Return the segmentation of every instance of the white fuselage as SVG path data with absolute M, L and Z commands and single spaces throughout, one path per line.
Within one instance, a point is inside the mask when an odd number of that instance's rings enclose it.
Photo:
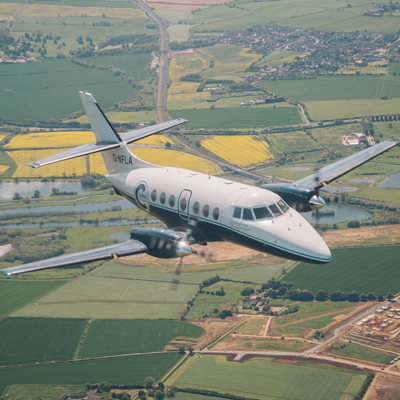
M 296 211 L 286 205 L 278 195 L 267 190 L 188 170 L 168 167 L 151 166 L 120 173 L 112 173 L 107 176 L 116 189 L 136 205 L 165 222 L 170 228 L 186 227 L 189 220 L 196 220 L 200 228 L 208 237 L 207 241 L 218 240 L 228 240 L 255 249 L 287 258 L 314 263 L 328 263 L 331 258 L 330 250 L 315 229 Z

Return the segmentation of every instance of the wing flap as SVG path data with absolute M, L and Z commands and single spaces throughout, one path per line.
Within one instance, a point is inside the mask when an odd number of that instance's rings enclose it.
M 396 146 L 400 142 L 394 141 L 383 141 L 377 144 L 350 156 L 342 160 L 338 161 L 323 168 L 311 175 L 296 182 L 296 184 L 313 188 L 318 189 L 328 184 L 349 172 Z M 317 175 L 319 179 L 316 179 Z
M 3 274 L 7 276 L 41 270 L 60 267 L 70 266 L 90 262 L 110 259 L 147 252 L 148 248 L 140 241 L 130 239 L 126 242 L 87 251 L 69 254 L 49 259 L 0 270 Z

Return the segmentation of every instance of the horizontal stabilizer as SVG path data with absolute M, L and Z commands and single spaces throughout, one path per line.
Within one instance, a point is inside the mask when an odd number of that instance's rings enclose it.
M 120 257 L 142 253 L 146 253 L 148 249 L 142 242 L 130 239 L 126 242 L 82 252 L 69 254 L 41 261 L 26 264 L 18 266 L 0 270 L 4 275 L 8 276 L 35 271 L 53 268 L 76 265 L 78 264 L 103 260 L 107 260 Z
M 295 183 L 301 186 L 306 186 L 311 188 L 318 189 L 330 183 L 367 162 L 387 151 L 396 146 L 400 142 L 394 141 L 383 141 L 346 158 L 322 168 L 313 174 L 296 182 Z

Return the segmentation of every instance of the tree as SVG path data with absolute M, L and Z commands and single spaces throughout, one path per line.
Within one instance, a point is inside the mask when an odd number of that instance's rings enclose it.
M 375 301 L 376 299 L 375 295 L 371 292 L 370 291 L 367 295 L 367 299 L 370 301 Z
M 39 190 L 35 190 L 33 196 L 31 197 L 36 198 L 40 198 L 41 196 L 40 192 Z
M 162 400 L 164 396 L 163 397 L 163 392 L 161 390 L 157 390 L 155 393 L 155 399 L 158 400 Z
M 13 198 L 13 200 L 20 200 L 21 198 L 20 194 L 17 192 L 15 192 Z
M 308 290 L 304 290 L 300 292 L 300 301 L 313 301 L 314 299 L 314 297 L 312 293 Z
M 148 389 L 152 388 L 154 384 L 155 380 L 151 377 L 146 377 L 144 381 L 145 387 Z
M 180 347 L 179 345 L 179 352 L 180 354 L 184 354 L 185 352 L 185 348 L 182 344 Z
M 215 110 L 215 105 L 211 105 L 210 108 L 210 110 Z
M 79 36 L 77 40 L 78 43 L 82 45 L 83 45 L 83 37 L 81 36 Z
M 327 293 L 325 291 L 321 290 L 319 290 L 315 297 L 316 302 L 317 301 L 321 301 L 320 302 L 326 301 L 327 297 Z
M 189 345 L 187 349 L 189 351 L 189 355 L 192 356 L 194 351 L 193 347 L 190 345 Z
M 361 294 L 360 297 L 360 301 L 364 302 L 368 302 L 366 301 L 368 300 L 366 295 L 365 294 Z
M 165 144 L 165 148 L 167 149 L 171 149 L 172 146 L 170 142 L 166 142 Z
M 353 291 L 349 293 L 348 292 L 347 299 L 350 302 L 359 302 L 360 300 L 360 298 L 358 292 L 354 291 Z
M 394 296 L 390 291 L 387 295 L 387 300 L 391 300 L 395 297 Z
M 244 296 L 248 296 L 253 294 L 254 293 L 254 289 L 250 287 L 247 287 L 241 291 L 241 295 Z
M 383 295 L 381 294 L 378 295 L 378 300 L 379 302 L 383 302 L 384 300 Z

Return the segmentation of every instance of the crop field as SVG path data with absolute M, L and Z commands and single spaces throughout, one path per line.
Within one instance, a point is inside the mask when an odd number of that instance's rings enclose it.
M 24 8 L 20 15 L 23 17 L 81 17 L 83 13 L 90 17 L 102 17 L 104 13 L 106 17 L 113 18 L 131 19 L 134 18 L 146 18 L 146 14 L 141 9 L 133 8 L 122 8 L 100 7 L 87 7 L 79 5 L 78 7 L 55 5 L 31 4 Z
M 293 362 L 289 364 L 277 362 L 267 358 L 259 359 L 255 358 L 241 363 L 227 362 L 224 356 L 202 356 L 201 360 L 194 357 L 186 362 L 184 368 L 180 368 L 167 380 L 166 384 L 175 384 L 181 387 L 193 387 L 201 389 L 215 390 L 224 393 L 230 393 L 247 397 L 255 397 L 265 399 L 277 399 L 305 400 L 324 399 L 337 400 L 345 398 L 350 400 L 350 396 L 355 395 L 365 379 L 366 374 L 338 368 L 304 362 Z
M 180 337 L 199 338 L 206 330 L 193 324 L 183 322 L 160 320 L 100 320 L 94 320 L 91 324 L 82 346 L 79 352 L 79 358 L 97 357 L 110 355 L 140 353 L 160 351 L 174 339 Z
M 177 24 L 171 24 L 167 29 L 170 42 L 177 41 L 179 42 L 188 40 L 190 34 L 189 32 L 192 27 L 191 25 Z
M 85 90 L 92 93 L 103 109 L 106 109 L 116 102 L 131 97 L 133 92 L 127 85 L 118 78 L 110 75 L 108 71 L 84 68 L 67 59 L 47 59 L 36 63 L 16 64 L 3 65 L 0 75 L 0 84 L 4 89 L 0 94 L 0 101 L 2 105 L 0 112 L 0 118 L 8 120 L 31 120 L 36 122 L 40 120 L 48 120 L 54 118 L 64 118 L 73 112 L 83 109 L 77 90 Z
M 315 294 L 320 290 L 324 290 L 329 292 L 339 290 L 347 292 L 351 291 L 355 291 L 366 294 L 372 292 L 377 296 L 382 293 L 384 296 L 389 292 L 396 293 L 400 292 L 399 280 L 400 276 L 400 272 L 398 266 L 398 262 L 400 255 L 400 246 L 384 246 L 380 247 L 373 247 L 342 249 L 332 249 L 332 261 L 326 266 L 320 266 L 301 263 L 288 273 L 285 277 L 286 282 L 293 282 L 299 289 L 307 289 L 311 291 Z
M 125 71 L 126 77 L 131 78 L 135 81 L 143 81 L 148 79 L 150 75 L 146 70 L 146 65 L 150 63 L 152 57 L 150 53 L 142 53 L 140 54 L 132 54 L 110 55 L 97 57 L 87 58 L 86 57 L 84 61 L 89 64 L 101 65 L 106 66 L 112 65 L 116 68 Z
M 256 165 L 271 162 L 274 158 L 269 149 L 268 144 L 264 141 L 260 140 L 258 136 L 214 136 L 212 137 L 208 137 L 201 142 L 202 146 L 219 157 L 231 163 L 240 167 L 244 167 L 252 165 Z
M 253 318 L 248 321 L 238 329 L 239 332 L 243 334 L 248 334 L 257 335 L 261 332 L 263 331 L 263 327 L 266 323 L 266 319 L 264 318 Z
M 6 391 L 4 394 L 4 398 L 15 399 L 33 400 L 42 399 L 56 399 L 63 394 L 67 393 L 71 396 L 82 396 L 86 393 L 84 386 L 63 386 L 55 385 L 57 386 L 43 385 L 23 385 L 19 384 L 17 385 L 12 385 L 8 386 Z M 0 387 L 0 396 L 2 390 Z
M 266 64 L 270 61 L 275 61 L 284 58 L 292 56 L 297 56 L 295 55 L 299 54 L 293 51 L 281 50 L 275 50 L 268 54 L 269 55 L 264 56 L 257 61 L 256 65 L 261 65 Z
M 0 172 L 1 176 L 4 172 L 6 172 L 9 167 L 9 166 L 4 165 L 0 165 Z
M 211 78 L 220 75 L 236 73 L 236 72 L 243 71 L 259 59 L 261 55 L 247 52 L 251 49 L 233 46 L 213 46 L 196 50 L 207 62 L 207 66 L 212 61 L 214 61 L 214 67 L 206 69 L 201 75 L 204 78 Z
M 170 282 L 164 282 L 140 281 L 128 279 L 103 278 L 90 275 L 86 275 L 78 279 L 72 281 L 44 298 L 36 305 L 29 305 L 15 312 L 12 316 L 37 317 L 80 318 L 130 319 L 141 318 L 152 319 L 165 318 L 178 319 L 186 302 L 191 299 L 198 289 L 197 285 L 190 284 L 174 285 Z
M 45 364 L 29 366 L 13 367 L 0 369 L 0 385 L 21 384 L 67 385 L 83 385 L 88 382 L 101 382 L 105 381 L 114 384 L 122 384 L 126 383 L 139 384 L 143 384 L 144 380 L 147 376 L 151 376 L 157 381 L 175 364 L 176 364 L 181 357 L 178 353 L 168 353 L 166 354 L 155 354 L 82 361 L 70 363 L 50 364 Z
M 202 128 L 207 129 L 218 128 L 235 129 L 256 128 L 274 126 L 279 126 L 301 124 L 302 120 L 299 110 L 294 107 L 279 107 L 275 108 L 259 107 L 253 107 L 249 108 L 217 108 L 214 110 L 209 109 L 189 110 L 169 110 L 169 113 L 172 118 L 184 118 L 190 120 L 183 128 L 192 129 Z
M 365 346 L 354 343 L 347 343 L 340 341 L 336 341 L 332 346 L 327 349 L 328 352 L 334 354 L 341 356 L 369 361 L 376 363 L 389 364 L 391 360 L 395 359 L 395 355 L 378 349 L 375 349 L 369 346 Z
M 72 359 L 80 339 L 87 324 L 87 321 L 83 319 L 61 319 L 57 318 L 45 319 L 17 318 L 7 318 L 0 321 L 0 364 L 2 365 L 31 363 L 36 362 Z
M 9 2 L 11 3 L 0 3 L 0 15 L 13 15 L 15 12 L 20 6 L 20 5 L 21 4 Z
M 317 30 L 336 31 L 361 31 L 365 30 L 379 32 L 395 32 L 398 28 L 398 19 L 390 16 L 384 16 L 380 18 L 367 18 L 360 15 L 368 6 L 364 3 L 352 4 L 352 8 L 345 8 L 343 12 L 338 11 L 338 6 L 328 2 L 318 1 L 312 4 L 307 0 L 292 2 L 288 0 L 273 4 L 265 3 L 259 4 L 243 0 L 235 3 L 235 8 L 219 5 L 196 12 L 193 22 L 198 25 L 194 28 L 194 32 L 234 30 L 240 30 L 251 28 L 256 25 L 264 25 L 268 24 L 286 26 L 297 28 L 313 28 Z
M 16 310 L 37 299 L 38 299 L 63 285 L 66 281 L 42 281 L 30 282 L 5 280 L 1 279 L 0 282 L 0 317 L 6 316 Z
M 311 80 L 269 81 L 262 81 L 261 86 L 290 99 L 304 102 L 319 101 L 372 99 L 379 99 L 383 96 L 387 96 L 390 99 L 400 97 L 400 76 L 383 75 L 377 76 L 337 76 L 330 76 L 320 77 Z
M 211 96 L 210 92 L 193 92 L 189 93 L 184 93 L 168 94 L 168 103 L 172 102 L 175 103 L 183 103 L 187 106 L 189 101 L 190 102 L 197 102 L 205 100 L 210 100 Z

